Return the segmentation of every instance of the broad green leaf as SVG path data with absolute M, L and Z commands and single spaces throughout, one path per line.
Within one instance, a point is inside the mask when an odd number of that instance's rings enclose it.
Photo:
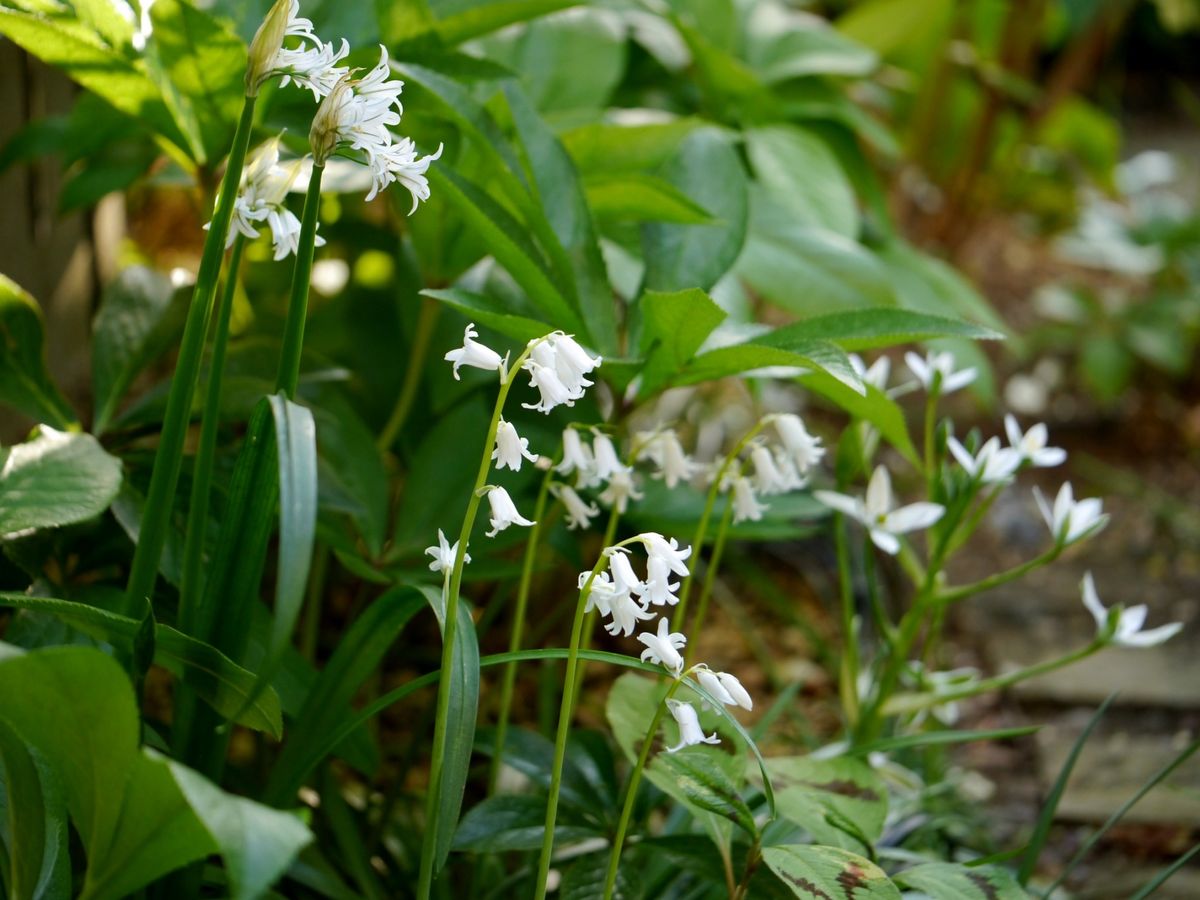
M 946 263 L 926 254 L 899 240 L 894 240 L 876 250 L 877 256 L 888 268 L 888 277 L 892 282 L 900 305 L 910 309 L 939 315 L 960 317 L 977 322 L 1001 333 L 1008 333 L 1008 328 L 988 302 L 962 275 Z
M 61 69 L 71 78 L 118 109 L 145 122 L 160 135 L 185 152 L 189 150 L 189 144 L 175 123 L 159 89 L 136 62 L 106 47 L 95 35 L 73 25 L 69 20 L 55 19 L 0 7 L 0 33 L 46 63 Z
M 649 770 L 650 774 L 659 776 L 655 783 L 668 780 L 678 792 L 692 805 L 732 821 L 751 836 L 757 835 L 753 814 L 738 792 L 737 784 L 729 774 L 730 762 L 735 760 L 728 753 L 706 746 L 686 747 L 675 753 L 661 753 L 656 755 Z
M 460 598 L 457 620 L 448 710 L 446 747 L 438 804 L 435 873 L 444 866 L 449 854 L 460 815 L 471 758 L 479 703 L 480 665 L 478 642 L 469 605 Z M 441 590 L 428 587 L 420 587 L 427 601 L 438 617 L 440 628 L 445 629 L 445 599 Z
M 700 123 L 693 119 L 678 119 L 670 122 L 636 125 L 622 125 L 607 123 L 591 123 L 563 132 L 561 139 L 586 181 L 597 175 L 613 176 L 656 169 L 671 159 L 684 139 L 699 127 Z
M 214 648 L 159 622 L 155 627 L 154 661 L 182 679 L 206 701 L 227 718 L 234 718 L 240 709 L 245 711 L 235 720 L 244 726 L 267 733 L 278 739 L 283 732 L 279 698 L 273 690 L 265 690 L 246 708 L 256 678 L 252 673 L 234 663 Z M 0 592 L 0 605 L 48 613 L 83 633 L 130 651 L 140 623 L 136 620 L 79 602 Z
M 692 384 L 737 374 L 775 367 L 813 369 L 827 373 L 854 392 L 862 392 L 864 388 L 844 351 L 832 342 L 806 339 L 791 340 L 784 337 L 773 343 L 770 333 L 748 342 L 707 351 L 694 358 L 679 377 L 672 380 L 676 384 Z
M 308 692 L 303 706 L 296 715 L 281 753 L 273 767 L 265 796 L 274 805 L 287 804 L 320 758 L 312 753 L 319 745 L 319 739 L 335 730 L 350 716 L 352 700 L 370 675 L 375 671 L 406 625 L 426 604 L 426 598 L 420 591 L 409 587 L 395 587 L 378 598 L 358 617 L 338 642 L 336 650 Z
M 790 845 L 778 847 L 768 847 L 763 850 L 763 858 L 771 870 L 791 888 L 796 897 L 812 900 L 816 898 L 832 900 L 900 900 L 901 894 L 882 869 L 863 857 L 839 848 L 809 845 Z
M 873 386 L 864 384 L 865 393 L 861 394 L 849 388 L 842 382 L 824 373 L 814 373 L 801 376 L 800 383 L 808 389 L 820 394 L 840 408 L 852 418 L 868 422 L 878 430 L 885 440 L 915 465 L 920 465 L 920 459 L 912 442 L 903 411 L 896 402 Z
M 49 900 L 70 894 L 70 870 L 67 809 L 58 778 L 38 752 L 31 747 L 0 717 L 0 809 L 6 809 L 7 815 L 0 825 L 0 853 L 7 849 L 8 863 L 6 868 L 8 896 L 16 900 Z
M 636 172 L 593 175 L 587 179 L 584 186 L 588 203 L 597 220 L 645 222 L 650 221 L 680 224 L 702 224 L 712 221 L 707 211 L 670 183 L 658 177 Z
M 499 0 L 495 2 L 473 4 L 459 12 L 438 20 L 436 28 L 438 34 L 447 45 L 454 45 L 496 31 L 506 26 L 540 17 L 575 4 L 575 0 Z
M 193 154 L 199 163 L 216 162 L 228 151 L 243 102 L 247 52 L 241 39 L 207 13 L 182 0 L 157 0 L 151 8 L 153 30 L 146 54 L 160 73 L 164 96 L 193 146 Z
M 13 281 L 0 274 L 0 403 L 8 404 L 36 420 L 46 422 L 58 428 L 65 428 L 77 421 L 74 412 L 53 383 L 46 369 L 43 320 L 37 302 Z
M 488 798 L 470 810 L 462 819 L 454 838 L 453 849 L 481 852 L 499 852 L 540 849 L 545 831 L 546 799 L 542 794 L 500 795 Z M 603 836 L 597 829 L 580 821 L 572 806 L 562 806 L 555 827 L 555 844 L 561 846 Z
M 691 361 L 706 338 L 726 318 L 726 313 L 702 291 L 695 288 L 671 293 L 647 291 L 637 304 L 641 314 L 641 352 L 646 358 L 643 374 L 643 391 L 648 394 L 680 372 Z
M 80 20 L 93 29 L 115 50 L 123 50 L 130 44 L 134 31 L 133 23 L 120 14 L 116 5 L 110 0 L 72 0 L 71 4 Z
M 38 435 L 28 442 L 0 450 L 0 541 L 8 540 L 31 531 L 81 522 L 98 516 L 112 503 L 121 485 L 122 473 L 120 461 L 109 455 L 90 434 L 59 432 L 43 425 Z
M 273 623 L 266 658 L 259 673 L 252 697 L 267 686 L 281 664 L 288 647 L 304 601 L 315 535 L 318 502 L 316 430 L 312 412 L 290 400 L 282 392 L 269 397 L 275 428 L 279 492 L 279 543 Z
M 852 758 L 815 759 L 808 757 L 772 757 L 766 762 L 775 788 L 779 813 L 809 831 L 819 843 L 837 845 L 847 849 L 866 850 L 882 833 L 887 811 L 887 791 L 882 779 L 864 762 Z M 865 838 L 868 847 L 863 847 L 861 838 Z
M 969 867 L 945 863 L 925 863 L 905 870 L 894 876 L 894 880 L 903 887 L 919 891 L 933 900 L 1027 900 L 1029 895 L 1021 888 L 1014 877 L 1004 870 L 992 867 Z
M 592 900 L 605 896 L 604 891 L 606 885 L 609 852 L 598 852 L 585 854 L 571 861 L 564 871 L 561 885 L 558 890 L 558 900 Z M 631 873 L 628 866 L 623 865 L 618 868 L 616 883 L 612 895 L 612 900 L 630 900 L 641 895 L 635 874 Z
M 750 130 L 746 134 L 746 148 L 755 177 L 774 203 L 786 210 L 791 222 L 820 229 L 852 239 L 858 236 L 859 226 L 856 197 L 849 178 L 829 145 L 817 133 L 799 126 L 782 125 Z
M 232 900 L 252 900 L 264 895 L 267 890 L 285 871 L 302 848 L 313 840 L 313 834 L 296 816 L 226 793 L 196 772 L 178 763 L 167 761 L 170 772 L 194 813 L 219 846 L 232 888 Z
M 122 398 L 136 376 L 151 362 L 167 349 L 181 324 L 180 318 L 171 314 L 175 289 L 167 277 L 147 267 L 132 266 L 123 270 L 105 290 L 101 305 L 93 323 L 92 374 L 94 401 L 94 433 L 102 434 L 113 417 Z M 181 303 L 175 310 L 182 313 L 183 307 Z
M 889 57 L 903 51 L 932 46 L 939 40 L 951 20 L 955 7 L 953 0 L 867 0 L 855 5 L 837 20 L 837 27 L 839 32 Z M 906 21 L 907 28 L 896 28 L 896 21 Z M 919 54 L 930 59 L 932 54 Z
M 555 750 L 554 742 L 537 733 L 525 728 L 511 728 L 506 733 L 502 754 L 504 763 L 528 778 L 533 783 L 548 791 L 550 782 Z M 593 796 L 593 785 L 586 779 L 569 748 L 564 760 L 560 796 L 563 806 L 593 814 L 597 822 L 603 821 L 598 807 L 606 803 Z M 487 755 L 495 754 L 495 729 L 486 729 L 477 733 L 476 750 Z
M 552 281 L 538 252 L 524 237 L 525 228 L 480 187 L 448 168 L 434 167 L 428 172 L 433 188 L 453 206 L 529 296 L 530 300 L 556 325 L 569 332 L 580 331 L 582 323 L 561 292 Z
M 375 440 L 375 434 L 345 400 L 333 391 L 322 390 L 311 410 L 316 423 L 320 469 L 318 473 L 319 503 L 322 510 L 338 508 L 349 515 L 365 545 L 367 554 L 373 559 L 380 557 L 389 524 L 389 492 L 388 473 Z
M 532 318 L 512 313 L 506 304 L 491 297 L 459 288 L 437 290 L 423 290 L 421 294 L 444 303 L 460 312 L 471 321 L 477 322 L 502 334 L 524 343 L 547 334 L 554 330 L 552 326 Z
M 771 84 L 798 77 L 815 75 L 851 77 L 869 75 L 880 62 L 874 52 L 834 30 L 814 15 L 787 11 L 780 5 L 765 3 L 754 8 L 747 25 L 747 59 L 766 83 Z
M 812 317 L 774 330 L 773 335 L 780 340 L 803 339 L 829 340 L 836 343 L 847 351 L 858 351 L 945 337 L 957 337 L 975 340 L 1002 340 L 1004 335 L 992 329 L 961 320 L 893 308 L 860 309 Z
M 646 261 L 645 287 L 652 290 L 667 291 L 696 287 L 707 291 L 731 267 L 740 252 L 745 238 L 748 212 L 747 180 L 740 160 L 724 135 L 714 128 L 705 128 L 689 133 L 659 175 L 712 214 L 713 222 L 702 225 L 646 224 L 642 234 L 643 255 Z
M 648 726 L 656 708 L 666 694 L 668 684 L 628 673 L 618 678 L 609 691 L 605 708 L 607 720 L 618 745 L 630 763 L 635 762 Z

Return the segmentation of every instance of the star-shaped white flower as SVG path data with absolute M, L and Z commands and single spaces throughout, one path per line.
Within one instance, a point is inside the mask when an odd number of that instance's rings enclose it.
M 852 353 L 848 355 L 852 368 L 863 382 L 872 386 L 882 392 L 886 392 L 890 375 L 891 359 L 886 356 L 880 356 L 868 367 L 860 355 Z
M 1138 648 L 1155 646 L 1168 640 L 1184 628 L 1182 623 L 1173 623 L 1142 631 L 1149 610 L 1144 603 L 1132 607 L 1120 609 L 1110 641 L 1119 646 Z M 1110 611 L 1103 606 L 1096 591 L 1092 575 L 1088 571 L 1082 581 L 1082 601 L 1095 620 L 1098 634 L 1103 635 L 1108 632 Z
M 1021 455 L 1013 448 L 1002 448 L 998 438 L 994 437 L 986 441 L 974 457 L 956 438 L 952 436 L 947 439 L 947 446 L 964 470 L 981 484 L 993 484 L 1007 482 L 1015 473 L 1021 465 Z
M 813 494 L 818 501 L 858 521 L 868 528 L 871 539 L 880 550 L 891 555 L 898 554 L 900 547 L 898 535 L 927 528 L 938 521 L 946 511 L 941 505 L 927 502 L 920 502 L 893 509 L 894 500 L 889 472 L 883 465 L 875 469 L 868 486 L 865 500 L 831 491 L 817 491 Z
M 1005 429 L 1011 448 L 1019 454 L 1022 460 L 1028 460 L 1034 467 L 1053 467 L 1061 464 L 1067 459 L 1067 452 L 1061 448 L 1048 446 L 1048 429 L 1044 423 L 1037 423 L 1023 433 L 1016 418 L 1010 414 L 1005 416 Z
M 977 377 L 977 371 L 971 367 L 955 371 L 956 360 L 950 352 L 930 352 L 923 358 L 914 352 L 909 351 L 904 357 L 906 365 L 927 392 L 931 390 L 936 379 L 939 383 L 939 392 L 944 395 L 958 390 L 972 383 Z
M 685 646 L 687 639 L 683 633 L 670 633 L 670 625 L 667 617 L 660 617 L 656 633 L 645 632 L 638 635 L 637 639 L 647 647 L 641 654 L 641 660 L 653 664 L 661 664 L 677 677 L 682 670 L 685 661 L 679 651 Z
M 425 554 L 432 557 L 429 567 L 431 571 L 437 572 L 441 571 L 448 572 L 452 570 L 456 559 L 458 548 L 458 542 L 450 545 L 441 528 L 438 532 L 438 545 L 426 548 Z M 471 558 L 469 553 L 464 553 L 464 563 L 470 563 Z
M 1097 532 L 1107 523 L 1108 517 L 1102 513 L 1102 501 L 1098 498 L 1090 498 L 1079 501 L 1074 501 L 1072 485 L 1065 481 L 1058 491 L 1052 508 L 1038 487 L 1034 487 L 1033 491 L 1037 505 L 1056 542 L 1060 542 L 1065 546 Z

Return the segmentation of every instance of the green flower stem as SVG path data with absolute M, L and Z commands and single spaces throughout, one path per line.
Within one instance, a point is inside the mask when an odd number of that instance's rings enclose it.
M 441 306 L 437 301 L 422 297 L 421 303 L 404 379 L 396 403 L 388 420 L 377 441 L 378 448 L 385 451 L 391 448 L 408 417 L 417 394 L 429 348 L 439 315 Z
M 668 705 L 667 700 L 671 699 L 682 683 L 682 677 L 673 681 L 663 699 L 658 705 L 643 740 L 637 761 L 631 772 L 616 832 L 613 839 L 607 872 L 603 897 L 607 900 L 611 900 L 615 887 L 619 867 L 619 863 L 642 775 L 648 759 L 649 753 Z
M 881 715 L 894 715 L 910 713 L 1006 688 L 1023 681 L 1069 666 L 1090 656 L 1106 646 L 1106 642 L 1098 639 L 1078 650 L 1059 658 L 1040 663 L 999 676 L 982 680 L 953 691 L 935 694 L 899 694 L 889 698 L 883 705 Z
M 438 805 L 441 787 L 443 761 L 446 746 L 453 658 L 457 627 L 458 608 L 465 554 L 482 496 L 481 491 L 487 481 L 500 418 L 515 375 L 528 357 L 532 344 L 517 359 L 502 379 L 486 437 L 480 464 L 460 530 L 454 566 L 445 588 L 445 618 L 434 735 L 425 810 L 425 832 L 422 844 L 417 893 L 419 900 L 428 900 L 432 888 L 434 861 L 436 857 Z
M 707 565 L 696 611 L 690 629 L 686 632 L 689 637 L 684 654 L 684 664 L 685 668 L 690 666 L 695 647 L 695 639 L 701 632 L 705 621 L 713 587 L 726 544 L 733 511 L 733 503 L 727 503 L 719 524 L 710 559 Z
M 224 366 L 228 343 L 230 319 L 246 237 L 239 232 L 234 241 L 227 270 L 225 286 L 218 308 L 199 443 L 196 451 L 185 538 L 184 556 L 181 575 L 179 621 L 184 633 L 192 634 L 195 627 L 196 608 L 201 592 L 201 574 L 213 470 L 219 426 Z
M 545 514 L 554 471 L 552 467 L 546 471 L 540 486 L 533 513 L 534 524 L 530 529 L 519 582 L 508 652 L 514 653 L 520 650 L 523 635 L 527 603 L 539 546 L 543 518 Z M 494 794 L 502 762 L 503 752 L 509 720 L 517 667 L 516 662 L 511 662 L 503 670 L 498 718 L 496 723 L 494 750 L 488 782 L 488 794 Z
M 747 445 L 765 426 L 767 420 L 761 419 L 752 429 L 745 434 L 734 448 L 724 459 L 710 487 L 704 508 L 692 540 L 692 564 L 689 568 L 689 575 L 682 578 L 679 593 L 679 600 L 672 617 L 672 629 L 681 629 L 686 620 L 686 613 L 692 585 L 692 573 L 699 563 L 711 515 L 721 488 L 721 484 L 729 468 Z
M 858 674 L 860 665 L 857 622 L 845 517 L 840 513 L 834 513 L 835 548 L 840 589 L 841 621 L 843 646 L 840 670 L 840 696 L 848 728 L 853 729 L 859 715 Z
M 587 601 L 593 582 L 606 563 L 607 558 L 601 554 L 579 593 L 574 616 L 556 734 L 555 751 L 548 794 L 543 840 L 539 860 L 535 896 L 536 900 L 544 900 L 547 890 L 547 884 L 553 848 L 554 834 L 567 742 L 574 705 L 580 657 L 580 648 Z M 620 547 L 632 542 L 635 538 L 611 546 Z
M 934 383 L 927 394 L 925 407 L 923 443 L 924 461 L 927 483 L 930 488 L 930 497 L 933 493 L 932 488 L 934 484 L 936 475 L 935 468 L 935 437 L 937 406 L 940 382 L 940 377 L 935 375 Z
M 1004 485 L 1000 484 L 993 487 L 976 508 L 968 519 L 963 527 L 955 529 L 949 541 L 944 554 L 944 558 L 948 558 L 954 553 L 971 537 L 991 508 L 1003 489 Z
M 298 383 L 307 313 L 309 289 L 315 246 L 316 229 L 320 203 L 320 192 L 324 166 L 314 161 L 305 200 L 301 222 L 301 228 L 293 273 L 288 314 L 285 326 L 282 351 L 275 389 L 285 393 L 289 399 L 294 397 Z
M 585 651 L 590 649 L 592 636 L 594 632 L 598 611 L 594 608 L 585 614 L 581 645 L 580 650 Z M 610 547 L 614 541 L 620 517 L 621 516 L 615 504 L 610 513 L 603 540 L 602 547 Z M 573 708 L 578 707 L 581 697 L 586 669 L 586 660 L 581 659 L 577 679 L 575 696 L 573 700 Z
M 934 596 L 938 604 L 950 604 L 998 587 L 1015 580 L 1030 572 L 1055 560 L 1063 551 L 1064 545 L 1057 542 L 1049 550 L 1031 560 L 1010 569 L 965 585 L 941 590 Z
M 200 367 L 227 236 L 251 133 L 255 99 L 246 97 L 230 151 L 215 210 L 207 235 L 168 397 L 159 446 L 156 455 L 121 613 L 137 617 L 153 591 L 162 552 L 168 532 L 182 461 L 184 443 L 190 419 L 198 372 Z

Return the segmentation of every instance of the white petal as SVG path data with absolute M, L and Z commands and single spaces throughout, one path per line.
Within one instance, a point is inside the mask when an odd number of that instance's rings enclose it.
M 1158 645 L 1168 640 L 1184 628 L 1182 623 L 1172 623 L 1128 636 L 1122 639 L 1120 643 L 1125 646 L 1143 648 Z
M 888 514 L 883 523 L 883 527 L 894 533 L 900 534 L 929 527 L 940 519 L 945 514 L 945 508 L 938 504 L 926 502 L 918 502 L 903 507 Z
M 821 503 L 856 520 L 861 522 L 865 520 L 865 512 L 862 502 L 857 498 L 835 492 L 823 490 L 813 491 L 813 496 Z
M 1096 591 L 1093 578 L 1089 570 L 1084 576 L 1081 586 L 1083 603 L 1095 620 L 1098 631 L 1103 631 L 1107 624 L 1107 611 L 1101 602 Z
M 878 528 L 872 528 L 869 533 L 872 540 L 879 549 L 890 555 L 896 555 L 900 549 L 900 543 L 897 537 L 889 532 Z
M 877 467 L 873 473 L 867 488 L 865 499 L 866 514 L 872 518 L 884 515 L 890 510 L 893 504 L 893 496 L 890 475 L 886 467 L 881 465 Z

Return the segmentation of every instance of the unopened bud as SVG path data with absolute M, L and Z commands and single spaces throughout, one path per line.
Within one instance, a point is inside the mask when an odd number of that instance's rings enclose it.
M 340 120 L 342 108 L 349 100 L 353 89 L 351 76 L 348 72 L 320 104 L 313 118 L 309 138 L 315 165 L 323 165 L 337 147 L 339 140 Z
M 282 46 L 291 10 L 293 0 L 276 0 L 256 32 L 249 49 L 245 83 L 246 95 L 252 97 L 256 96 L 261 85 L 268 76 L 274 64 L 277 55 Z

